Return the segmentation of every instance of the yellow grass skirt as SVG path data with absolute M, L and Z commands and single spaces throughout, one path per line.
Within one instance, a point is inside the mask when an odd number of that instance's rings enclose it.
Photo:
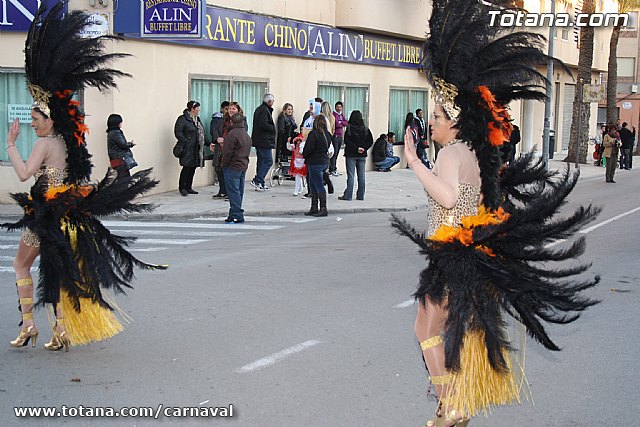
M 93 302 L 88 298 L 79 298 L 80 306 L 80 312 L 76 311 L 69 299 L 68 294 L 65 290 L 61 289 L 58 307 L 64 319 L 64 328 L 67 332 L 72 346 L 84 345 L 92 343 L 106 340 L 116 335 L 125 329 L 119 318 L 120 316 L 124 322 L 129 322 L 130 318 L 116 306 L 114 299 L 103 295 L 103 297 L 115 310 L 110 310 L 99 305 Z M 48 305 L 47 314 L 52 327 L 55 325 L 56 319 L 52 305 Z
M 508 366 L 507 372 L 496 372 L 490 365 L 484 339 L 484 331 L 470 331 L 463 337 L 463 347 L 460 354 L 460 372 L 452 373 L 447 395 L 444 400 L 450 408 L 468 417 L 472 417 L 482 412 L 485 416 L 489 414 L 493 407 L 510 404 L 520 403 L 523 393 L 528 401 L 530 394 L 524 373 L 524 341 L 520 345 L 521 355 L 518 360 L 506 350 L 503 354 Z M 524 331 L 521 332 L 522 340 L 524 340 Z

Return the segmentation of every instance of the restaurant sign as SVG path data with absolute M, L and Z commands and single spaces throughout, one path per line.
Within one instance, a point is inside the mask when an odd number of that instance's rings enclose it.
M 211 6 L 207 6 L 202 29 L 202 38 L 184 39 L 167 34 L 166 42 L 201 46 L 211 48 L 293 56 L 312 59 L 320 59 L 418 69 L 422 56 L 421 44 L 416 41 L 359 33 L 316 24 Z M 164 6 L 170 3 L 178 3 L 183 5 L 193 0 L 168 1 L 158 0 L 141 0 L 155 6 L 156 13 L 148 12 L 143 8 L 145 24 L 155 24 L 142 31 L 183 28 L 176 24 L 183 22 L 186 18 L 184 10 L 179 12 Z M 129 37 L 140 37 L 123 2 L 115 16 L 115 31 Z M 169 27 L 158 25 L 173 24 Z
M 206 0 L 140 0 L 141 32 L 141 37 L 148 38 L 202 38 L 203 20 L 204 13 L 206 6 Z
M 0 31 L 8 31 L 27 32 L 29 29 L 41 4 L 41 0 L 0 0 Z M 47 4 L 47 8 L 50 9 L 58 2 L 50 0 Z M 67 6 L 65 3 L 64 10 L 66 11 Z

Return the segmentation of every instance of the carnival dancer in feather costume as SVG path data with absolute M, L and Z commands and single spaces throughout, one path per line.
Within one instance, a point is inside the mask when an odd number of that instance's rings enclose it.
M 148 191 L 158 183 L 150 178 L 150 169 L 136 173 L 130 180 L 116 180 L 117 174 L 111 169 L 99 184 L 88 183 L 92 166 L 86 145 L 84 117 L 72 97 L 80 89 L 90 86 L 103 90 L 115 87 L 114 78 L 128 75 L 106 67 L 109 62 L 124 55 L 103 53 L 103 43 L 113 37 L 83 38 L 79 34 L 89 23 L 87 14 L 76 10 L 63 16 L 64 2 L 59 2 L 47 13 L 47 2 L 43 1 L 28 33 L 25 49 L 25 66 L 29 89 L 34 99 L 31 126 L 38 136 L 28 160 L 23 161 L 15 145 L 20 129 L 17 119 L 11 124 L 6 149 L 15 171 L 21 181 L 37 178 L 30 192 L 11 195 L 23 207 L 25 214 L 16 224 L 1 224 L 9 229 L 24 229 L 14 262 L 22 321 L 19 336 L 10 343 L 12 347 L 35 346 L 38 334 L 33 318 L 34 290 L 30 269 L 36 257 L 40 254 L 40 268 L 37 304 L 46 304 L 51 307 L 52 339 L 44 348 L 55 350 L 102 340 L 112 337 L 124 328 L 113 312 L 118 309 L 108 293 L 120 293 L 130 286 L 134 267 L 153 269 L 167 267 L 144 263 L 131 255 L 126 248 L 131 239 L 113 235 L 99 222 L 98 217 L 119 212 L 138 212 L 152 209 L 150 205 L 132 203 L 135 197 Z
M 399 232 L 417 243 L 428 260 L 428 267 L 420 274 L 420 285 L 415 295 L 419 302 L 415 329 L 430 376 L 439 398 L 435 416 L 426 426 L 464 426 L 479 412 L 486 414 L 495 406 L 519 402 L 526 386 L 522 365 L 514 355 L 515 336 L 506 333 L 507 315 L 523 326 L 529 335 L 551 350 L 560 350 L 546 332 L 541 322 L 568 323 L 578 318 L 581 311 L 597 302 L 579 294 L 597 283 L 599 278 L 568 280 L 588 269 L 586 265 L 560 268 L 543 264 L 576 258 L 584 251 L 584 239 L 579 239 L 567 248 L 555 250 L 544 246 L 556 239 L 568 238 L 596 215 L 598 210 L 591 207 L 580 208 L 567 218 L 557 220 L 555 216 L 577 181 L 577 175 L 548 173 L 541 161 L 535 162 L 531 152 L 501 172 L 500 146 L 508 141 L 512 126 L 506 106 L 510 101 L 521 99 L 543 100 L 545 78 L 534 67 L 546 64 L 547 57 L 541 50 L 544 38 L 536 34 L 519 32 L 501 33 L 501 28 L 489 26 L 489 10 L 500 7 L 476 0 L 433 0 L 429 34 L 424 50 L 423 69 L 431 86 L 436 106 L 430 121 L 433 139 L 444 146 L 432 171 L 424 167 L 417 156 L 410 130 L 405 135 L 405 157 L 429 196 L 428 233 L 417 232 L 401 218 L 394 216 L 392 222 Z

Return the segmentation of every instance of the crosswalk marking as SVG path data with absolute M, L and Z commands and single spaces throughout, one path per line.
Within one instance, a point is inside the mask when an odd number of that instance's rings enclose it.
M 163 228 L 182 228 L 205 229 L 211 229 L 224 228 L 228 230 L 274 230 L 283 228 L 285 226 L 277 225 L 257 225 L 245 224 L 205 223 L 187 223 L 165 222 L 152 222 L 130 221 L 104 221 L 102 224 L 108 228 L 115 227 L 137 227 L 152 228 L 156 227 Z
M 150 248 L 129 248 L 128 250 L 131 252 L 156 252 L 168 249 L 167 247 L 152 247 Z
M 151 244 L 172 245 L 186 245 L 202 243 L 209 241 L 205 239 L 150 239 L 144 238 L 142 239 L 138 239 L 135 241 L 139 244 Z
M 154 221 L 156 222 L 109 220 L 101 222 L 113 235 L 130 236 L 138 238 L 126 249 L 134 253 L 157 252 L 169 250 L 178 246 L 201 244 L 215 239 L 230 238 L 249 235 L 255 232 L 272 231 L 299 224 L 303 224 L 318 220 L 317 218 L 281 217 L 245 217 L 245 224 L 227 224 L 223 222 L 224 217 L 203 217 L 176 222 Z M 21 232 L 5 232 L 0 233 L 0 273 L 13 273 L 13 260 L 21 238 Z M 38 271 L 39 260 L 37 259 L 32 267 L 32 271 Z
M 248 232 L 217 232 L 195 231 L 187 231 L 181 230 L 178 232 L 166 230 L 132 230 L 111 228 L 110 231 L 114 234 L 118 234 L 125 235 L 130 234 L 136 236 L 166 236 L 179 234 L 181 236 L 204 237 L 221 237 L 251 234 Z
M 0 272 L 14 273 L 15 272 L 13 267 L 1 266 L 0 267 Z M 30 271 L 33 272 L 39 271 L 36 265 L 35 265 L 31 267 Z

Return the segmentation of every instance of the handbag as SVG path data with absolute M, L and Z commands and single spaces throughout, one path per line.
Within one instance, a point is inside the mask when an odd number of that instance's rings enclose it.
M 177 158 L 181 158 L 183 156 L 184 152 L 184 145 L 179 141 L 177 141 L 172 151 L 174 156 Z
M 130 170 L 135 167 L 139 165 L 138 164 L 134 158 L 132 153 L 128 153 L 123 156 L 123 159 L 129 170 Z
M 328 142 L 326 136 L 326 134 L 324 134 L 325 142 L 326 142 L 328 146 L 327 153 L 329 158 L 330 158 L 334 155 L 335 151 L 332 143 Z

